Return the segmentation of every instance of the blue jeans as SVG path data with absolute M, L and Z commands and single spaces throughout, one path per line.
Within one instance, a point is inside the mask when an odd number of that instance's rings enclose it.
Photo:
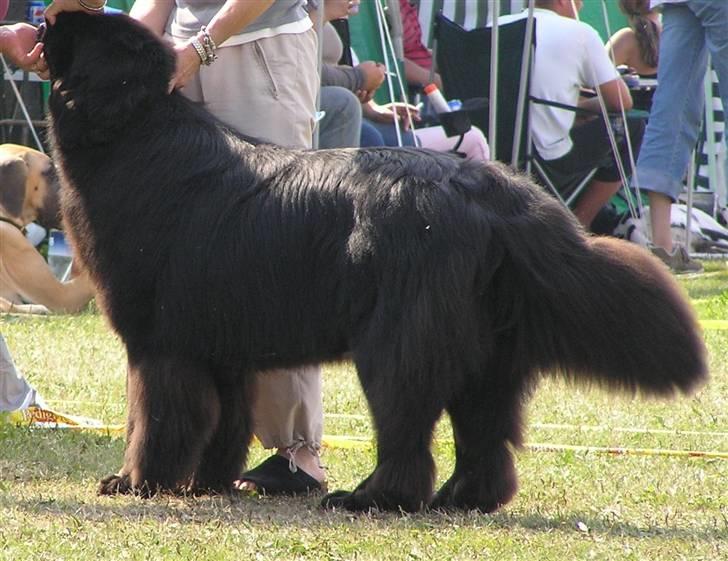
M 683 181 L 692 151 L 696 144 L 703 117 L 704 101 L 704 80 L 709 53 L 719 79 L 721 96 L 724 107 L 728 107 L 728 1 L 688 0 L 681 4 L 663 4 L 663 29 L 660 40 L 660 53 L 658 71 L 659 86 L 656 91 L 637 166 L 637 172 L 632 184 L 644 189 L 661 193 L 675 200 L 683 188 Z
M 318 147 L 322 149 L 335 148 L 354 148 L 359 147 L 362 116 L 361 104 L 358 98 L 351 92 L 344 88 L 336 86 L 322 86 L 320 92 L 320 109 L 325 113 L 319 124 L 319 138 Z
M 398 146 L 395 126 L 391 123 L 375 123 L 365 118 L 362 122 L 361 139 L 361 147 L 384 146 Z M 403 146 L 415 146 L 414 136 L 411 131 L 401 131 L 402 142 Z

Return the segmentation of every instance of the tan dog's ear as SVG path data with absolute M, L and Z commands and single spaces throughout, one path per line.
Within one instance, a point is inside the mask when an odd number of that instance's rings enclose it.
M 4 155 L 0 153 L 0 205 L 11 217 L 20 217 L 22 214 L 25 197 L 26 182 L 28 170 L 27 166 L 23 159 L 16 156 Z

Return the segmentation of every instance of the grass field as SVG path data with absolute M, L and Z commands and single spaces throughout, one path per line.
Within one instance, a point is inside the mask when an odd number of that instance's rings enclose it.
M 661 455 L 611 455 L 585 450 L 520 451 L 516 460 L 522 488 L 514 501 L 493 516 L 478 513 L 398 515 L 377 513 L 361 515 L 320 510 L 318 496 L 278 499 L 256 496 L 141 500 L 133 497 L 96 497 L 96 481 L 121 466 L 123 438 L 94 433 L 20 427 L 0 423 L 0 560 L 163 559 L 235 560 L 248 559 L 344 559 L 643 560 L 716 560 L 728 558 L 728 458 Z M 667 450 L 728 451 L 728 330 L 720 322 L 706 323 L 705 338 L 710 350 L 711 382 L 695 396 L 664 402 L 610 395 L 553 381 L 542 384 L 529 407 L 528 443 Z M 95 418 L 111 425 L 124 422 L 124 351 L 99 315 L 91 311 L 76 317 L 36 317 L 0 316 L 0 327 L 21 370 L 55 410 Z M 327 366 L 325 382 L 326 435 L 372 437 L 366 406 L 350 364 Z M 709 264 L 704 275 L 682 280 L 702 320 L 728 320 L 728 270 L 723 263 Z M 365 444 L 352 447 L 330 446 L 323 451 L 331 488 L 351 488 L 374 467 L 374 450 Z M 441 482 L 453 468 L 453 452 L 446 419 L 439 425 L 435 450 Z M 251 462 L 265 458 L 266 452 L 255 445 Z

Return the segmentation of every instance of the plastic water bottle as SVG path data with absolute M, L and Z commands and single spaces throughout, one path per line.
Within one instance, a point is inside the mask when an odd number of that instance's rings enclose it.
M 451 112 L 451 108 L 437 86 L 433 83 L 426 85 L 423 91 L 428 97 L 431 106 L 436 113 L 444 113 Z
M 48 243 L 48 263 L 54 275 L 58 280 L 63 281 L 68 280 L 70 274 L 72 262 L 72 256 L 68 245 L 62 232 L 57 230 L 51 230 Z

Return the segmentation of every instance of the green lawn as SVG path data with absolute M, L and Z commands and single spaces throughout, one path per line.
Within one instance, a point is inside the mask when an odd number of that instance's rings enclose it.
M 361 515 L 320 510 L 317 496 L 282 499 L 244 496 L 232 501 L 224 498 L 159 498 L 147 501 L 131 497 L 96 497 L 96 480 L 120 467 L 123 439 L 89 432 L 20 428 L 0 424 L 0 560 L 163 559 L 239 560 L 244 559 L 351 559 L 638 560 L 715 560 L 728 558 L 728 459 L 713 457 L 689 458 L 658 454 L 612 456 L 593 451 L 520 451 L 517 463 L 522 488 L 514 501 L 494 516 L 476 513 L 399 515 L 376 513 Z M 541 385 L 529 407 L 527 442 L 641 449 L 728 452 L 728 329 L 718 321 L 704 332 L 710 350 L 711 382 L 694 397 L 665 402 L 627 398 L 550 381 Z M 0 316 L 0 327 L 20 368 L 55 410 L 95 418 L 110 424 L 124 423 L 124 352 L 100 316 L 91 311 L 76 317 L 34 317 Z M 365 404 L 350 364 L 328 366 L 325 385 L 326 435 L 371 437 Z M 728 269 L 724 263 L 709 263 L 705 275 L 682 280 L 702 320 L 728 320 Z M 336 446 L 324 450 L 331 488 L 351 488 L 373 469 L 374 460 L 371 446 Z M 453 451 L 446 419 L 439 426 L 435 451 L 441 481 L 453 467 Z M 267 453 L 255 445 L 251 461 L 263 459 Z

